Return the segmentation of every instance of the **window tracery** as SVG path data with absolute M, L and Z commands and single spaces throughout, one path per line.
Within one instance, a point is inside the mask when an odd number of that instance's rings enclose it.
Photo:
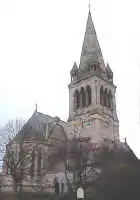
M 54 182 L 54 186 L 55 192 L 58 196 L 60 192 L 58 179 L 55 177 Z
M 31 161 L 30 172 L 31 178 L 33 178 L 35 174 L 35 150 L 34 148 L 31 156 Z
M 78 110 L 80 108 L 84 108 L 90 106 L 92 103 L 92 91 L 90 86 L 88 85 L 84 88 L 85 87 L 81 87 L 80 92 L 77 90 L 74 92 L 74 111 Z
M 38 152 L 37 163 L 37 172 L 38 176 L 41 176 L 41 161 L 42 159 L 41 150 L 40 148 Z
M 113 102 L 113 97 L 111 91 L 109 91 L 108 98 L 108 104 L 109 108 L 112 108 Z
M 83 109 L 86 105 L 86 96 L 84 88 L 82 86 L 80 94 L 81 98 L 81 106 Z
M 76 89 L 74 96 L 74 109 L 76 110 L 80 108 L 80 94 Z
M 103 107 L 104 103 L 104 99 L 103 90 L 103 86 L 101 86 L 100 91 L 100 103 Z
M 108 100 L 107 93 L 107 88 L 105 88 L 104 95 L 104 106 L 107 107 L 107 100 L 108 102 L 107 98 Z
M 113 97 L 110 89 L 109 92 L 107 88 L 104 89 L 103 86 L 101 86 L 100 91 L 100 104 L 103 106 L 110 108 L 112 108 L 113 104 Z
M 87 106 L 91 105 L 92 100 L 92 96 L 91 87 L 88 85 L 86 89 L 87 97 Z

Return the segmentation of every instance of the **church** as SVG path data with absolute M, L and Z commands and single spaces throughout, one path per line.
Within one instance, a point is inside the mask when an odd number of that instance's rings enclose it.
M 77 126 L 79 124 L 77 132 L 82 136 L 80 137 L 89 136 L 93 143 L 99 143 L 106 139 L 118 142 L 119 140 L 119 121 L 117 117 L 116 108 L 116 102 L 115 97 L 116 87 L 113 82 L 113 73 L 108 63 L 105 64 L 100 46 L 98 40 L 95 28 L 92 19 L 91 12 L 89 11 L 84 39 L 80 60 L 80 64 L 78 67 L 75 61 L 71 73 L 71 82 L 69 85 L 69 115 L 68 126 L 74 129 L 74 124 Z
M 31 174 L 26 174 L 26 178 L 22 182 L 26 191 L 42 191 L 54 192 L 54 182 L 59 184 L 59 191 L 63 192 L 67 192 L 67 182 L 64 170 L 64 163 L 58 159 L 57 163 L 49 166 L 46 157 L 44 160 L 40 152 L 47 152 L 48 158 L 52 157 L 52 153 L 58 150 L 67 140 L 71 141 L 73 137 L 80 138 L 89 138 L 93 148 L 101 145 L 104 141 L 111 145 L 113 143 L 120 144 L 119 135 L 119 122 L 116 110 L 116 98 L 115 100 L 116 87 L 113 81 L 113 72 L 109 64 L 105 63 L 92 18 L 91 11 L 89 10 L 86 27 L 79 65 L 75 62 L 70 72 L 71 80 L 68 87 L 69 89 L 69 111 L 68 120 L 66 123 L 58 117 L 54 117 L 41 113 L 36 109 L 31 117 L 24 126 L 21 131 L 24 132 L 25 138 L 25 147 L 30 149 L 35 140 L 42 139 L 42 141 L 47 141 L 47 145 L 42 143 L 37 147 L 42 151 L 33 151 L 34 155 L 30 157 L 29 167 Z M 6 165 L 4 163 L 3 172 L 3 191 L 12 191 L 13 189 L 11 176 L 8 172 Z M 37 182 L 36 179 L 41 173 L 44 174 L 41 182 Z M 47 167 L 47 174 L 43 171 Z

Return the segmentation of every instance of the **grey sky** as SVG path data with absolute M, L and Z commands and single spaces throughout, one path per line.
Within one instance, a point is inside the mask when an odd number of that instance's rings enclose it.
M 69 72 L 71 69 L 74 61 L 79 62 L 82 45 L 88 13 L 88 0 L 72 0 L 68 1 L 64 0 L 55 0 L 51 1 L 41 0 L 1 0 L 0 3 L 0 67 L 1 71 L 0 82 L 0 125 L 2 125 L 10 118 L 20 117 L 27 118 L 31 116 L 34 111 L 36 102 L 38 102 L 38 107 L 39 111 L 53 116 L 59 116 L 66 121 L 68 115 L 68 90 L 67 86 L 70 80 Z M 91 11 L 101 48 L 106 62 L 108 61 L 114 73 L 115 83 L 117 86 L 117 95 L 116 93 L 118 115 L 120 122 L 120 132 L 121 138 L 127 137 L 129 143 L 136 153 L 140 156 L 140 149 L 139 145 L 140 137 L 139 116 L 140 106 L 140 76 L 140 29 L 139 24 L 140 14 L 139 9 L 140 5 L 139 0 L 91 0 Z

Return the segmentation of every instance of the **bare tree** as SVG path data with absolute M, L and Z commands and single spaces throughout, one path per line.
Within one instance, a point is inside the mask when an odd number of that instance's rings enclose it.
M 85 183 L 88 175 L 88 170 L 89 166 L 91 166 L 90 158 L 92 149 L 91 150 L 90 138 L 78 138 L 74 137 L 70 140 L 66 140 L 63 146 L 59 147 L 56 152 L 56 156 L 55 154 L 54 157 L 59 157 L 59 158 L 64 164 L 65 176 L 67 181 L 68 191 L 68 192 L 72 192 L 73 188 L 77 187 L 77 185 Z M 62 132 L 66 134 L 65 131 L 64 127 L 60 124 L 58 125 L 62 128 Z
M 11 174 L 14 184 L 15 193 L 22 194 L 22 183 L 26 175 L 31 177 L 32 181 L 38 184 L 33 185 L 33 189 L 39 192 L 43 192 L 46 188 L 44 181 L 44 177 L 48 174 L 49 170 L 59 162 L 63 162 L 64 166 L 64 171 L 67 182 L 69 192 L 73 190 L 73 186 L 75 187 L 79 184 L 84 184 L 87 178 L 89 171 L 94 171 L 95 163 L 90 161 L 94 161 L 90 157 L 91 153 L 90 142 L 90 138 L 73 138 L 71 141 L 67 140 L 65 129 L 59 120 L 49 125 L 49 137 L 45 141 L 43 137 L 37 138 L 31 140 L 26 141 L 25 135 L 28 130 L 27 125 L 21 129 L 19 127 L 20 122 L 15 124 L 17 128 L 18 132 L 14 130 L 13 125 L 14 123 L 9 123 L 7 127 L 8 133 L 8 142 L 6 146 L 6 151 L 4 159 L 7 169 L 7 174 Z M 62 140 L 60 146 L 55 145 L 53 136 L 51 137 L 54 130 L 56 126 L 60 128 L 65 138 L 63 142 Z M 34 174 L 34 168 L 35 170 L 34 162 L 35 156 L 39 160 L 38 165 L 38 169 L 39 171 Z M 41 161 L 42 159 L 46 161 L 45 165 L 41 166 Z M 51 154 L 48 153 L 48 148 L 52 149 L 51 150 Z M 42 136 L 41 129 L 38 135 Z M 72 177 L 72 182 L 70 181 Z
M 22 190 L 22 182 L 24 178 L 25 174 L 25 170 L 27 165 L 28 158 L 29 160 L 28 154 L 31 149 L 27 148 L 25 137 L 24 137 L 26 132 L 28 131 L 26 127 L 26 130 L 23 125 L 25 121 L 21 120 L 14 120 L 16 121 L 10 120 L 6 125 L 4 130 L 5 130 L 3 138 L 3 142 L 1 145 L 1 152 L 2 150 L 4 154 L 4 158 L 3 160 L 6 173 L 5 175 L 12 177 L 14 189 L 16 194 L 21 194 Z
M 25 123 L 25 121 L 21 119 L 17 119 L 15 120 L 9 120 L 6 124 L 2 129 L 1 138 L 0 147 L 0 151 L 1 153 L 5 153 L 7 143 L 8 145 L 10 141 L 12 141 L 19 132 Z
M 42 124 L 39 124 L 40 128 L 40 132 L 34 134 L 35 138 L 28 138 L 28 140 L 26 140 L 26 133 L 31 130 L 30 129 L 27 124 L 21 128 L 21 126 L 22 122 L 18 121 L 15 122 L 11 121 L 6 125 L 6 131 L 4 143 L 5 147 L 4 151 L 5 151 L 4 161 L 6 168 L 6 173 L 12 177 L 14 186 L 15 194 L 22 194 L 22 184 L 23 180 L 26 180 L 26 177 L 30 177 L 30 181 L 38 184 L 32 185 L 33 189 L 34 189 L 39 192 L 43 192 L 46 188 L 46 186 L 43 182 L 44 178 L 50 169 L 58 162 L 57 157 L 58 159 L 56 148 L 53 143 L 53 139 L 48 138 L 48 139 L 43 140 L 45 139 L 41 136 L 43 135 L 41 127 Z M 57 124 L 59 123 L 54 123 L 50 124 L 49 129 L 50 137 Z M 35 168 L 33 160 L 36 157 L 38 161 L 37 172 L 34 172 Z M 47 148 L 50 147 L 54 149 L 50 155 L 48 155 L 48 153 L 45 149 Z M 41 164 L 43 158 L 47 163 L 46 165 L 42 167 Z M 39 158 L 40 155 L 40 160 Z
M 70 193 L 75 190 L 80 186 L 86 187 L 90 182 L 96 180 L 99 176 L 101 171 L 100 170 L 99 154 L 98 152 L 100 148 L 98 147 L 93 147 L 93 145 L 90 141 L 90 137 L 83 137 L 85 138 L 79 137 L 75 137 L 75 135 L 72 139 L 67 141 L 65 145 L 62 149 L 59 148 L 58 154 L 57 156 L 63 160 L 65 167 L 65 175 L 67 180 L 68 186 L 68 192 Z
M 67 171 L 72 173 L 73 175 L 73 183 L 72 183 L 75 188 L 77 185 L 81 185 L 85 183 L 87 179 L 87 170 L 89 166 L 90 163 L 89 162 L 90 158 L 89 157 L 91 151 L 90 146 L 90 139 L 88 138 L 73 138 L 71 141 L 71 146 L 68 152 L 68 162 Z
M 25 165 L 27 161 L 26 158 L 26 154 L 27 156 L 28 151 L 24 146 L 23 141 L 19 141 L 21 142 L 19 144 L 15 144 L 17 143 L 13 141 L 6 146 L 6 151 L 4 159 L 5 164 L 6 168 L 6 174 L 12 176 L 13 182 L 15 193 L 21 193 L 22 187 L 22 181 L 24 178 L 24 171 Z

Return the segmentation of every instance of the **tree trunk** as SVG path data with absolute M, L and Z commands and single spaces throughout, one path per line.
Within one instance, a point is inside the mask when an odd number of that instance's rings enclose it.
M 67 173 L 67 170 L 65 170 L 65 174 L 68 188 L 68 193 L 71 193 L 72 191 L 72 187 L 69 181 Z
M 22 181 L 20 181 L 19 186 L 19 199 L 22 199 Z
M 18 185 L 16 181 L 14 181 L 14 190 L 15 196 L 15 200 L 16 200 L 20 199 L 18 197 Z

